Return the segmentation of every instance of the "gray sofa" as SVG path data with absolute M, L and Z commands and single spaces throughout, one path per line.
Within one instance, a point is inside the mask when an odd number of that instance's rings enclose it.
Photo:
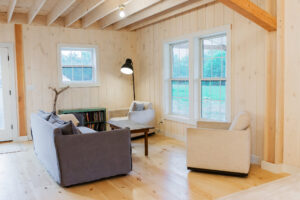
M 41 162 L 56 182 L 62 186 L 69 186 L 73 185 L 110 177 L 118 175 L 127 175 L 132 169 L 131 146 L 130 132 L 129 129 L 123 129 L 112 131 L 82 134 L 70 135 L 63 135 L 60 128 L 55 127 L 55 126 L 41 117 L 37 114 L 32 114 L 31 119 L 31 124 L 35 153 Z

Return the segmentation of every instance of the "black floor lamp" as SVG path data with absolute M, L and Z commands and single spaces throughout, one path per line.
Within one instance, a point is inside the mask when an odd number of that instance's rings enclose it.
M 134 77 L 133 64 L 131 59 L 127 58 L 125 64 L 123 64 L 120 71 L 124 74 L 128 75 L 132 74 L 133 86 L 133 97 L 135 101 L 135 86 Z

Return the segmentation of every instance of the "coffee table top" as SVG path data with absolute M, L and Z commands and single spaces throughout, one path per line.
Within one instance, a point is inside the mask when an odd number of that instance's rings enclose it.
M 130 120 L 120 120 L 116 121 L 112 120 L 109 120 L 108 123 L 109 124 L 119 128 L 128 128 L 132 131 L 138 130 L 149 129 L 154 129 L 154 127 L 150 125 L 147 125 L 134 122 Z

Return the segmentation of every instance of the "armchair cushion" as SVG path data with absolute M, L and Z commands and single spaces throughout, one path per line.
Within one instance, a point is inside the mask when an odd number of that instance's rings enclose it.
M 64 121 L 72 121 L 75 126 L 78 126 L 79 124 L 79 120 L 72 114 L 62 114 L 57 116 Z
M 250 125 L 250 118 L 249 114 L 245 111 L 243 111 L 239 113 L 238 114 L 234 119 L 230 127 L 229 126 L 229 130 L 246 130 Z

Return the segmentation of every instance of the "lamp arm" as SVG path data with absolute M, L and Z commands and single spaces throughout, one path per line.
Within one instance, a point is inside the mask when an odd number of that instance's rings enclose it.
M 133 87 L 133 98 L 135 102 L 135 86 L 134 73 L 132 73 Z

